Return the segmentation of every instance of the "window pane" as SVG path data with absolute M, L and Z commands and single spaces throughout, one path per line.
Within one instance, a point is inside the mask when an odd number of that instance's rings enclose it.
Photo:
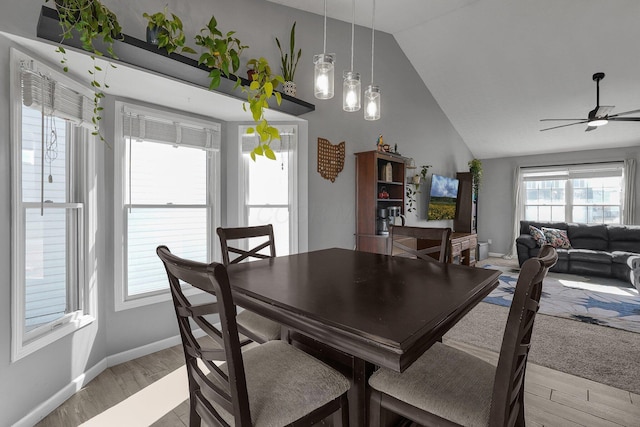
M 524 219 L 528 221 L 537 221 L 538 219 L 538 210 L 537 206 L 526 206 L 525 209 L 525 217 Z
M 128 295 L 134 295 L 161 290 L 168 289 L 167 277 L 163 266 L 156 254 L 156 248 L 160 245 L 165 245 L 176 255 L 189 259 L 204 262 L 210 262 L 207 253 L 207 208 L 133 208 L 130 213 L 127 208 L 128 228 Z
M 573 222 L 584 223 L 588 223 L 588 219 L 587 208 L 586 206 L 573 206 L 572 210 Z
M 248 205 L 264 205 L 268 204 L 279 205 L 287 205 L 289 202 L 289 175 L 288 154 L 284 154 L 278 153 L 276 162 L 265 158 L 260 158 L 255 162 L 250 159 L 249 154 L 243 154 L 245 165 L 248 169 L 248 185 L 246 199 Z
M 71 224 L 67 224 L 67 211 L 63 209 L 45 209 L 44 216 L 40 215 L 40 209 L 27 209 L 25 235 L 26 239 L 25 254 L 25 325 L 27 332 L 39 326 L 56 320 L 77 307 L 68 307 L 68 287 L 74 278 L 67 277 L 69 269 L 68 262 L 66 233 Z
M 553 222 L 564 222 L 565 220 L 565 207 L 563 206 L 552 206 L 551 209 L 552 215 L 551 217 Z
M 23 201 L 32 202 L 41 201 L 42 155 L 42 116 L 40 111 L 23 106 L 22 111 L 22 195 Z M 45 121 L 44 192 L 44 199 L 49 201 L 63 203 L 67 201 L 66 154 L 66 121 L 59 118 L 46 117 Z
M 126 175 L 128 180 L 129 172 L 128 170 L 131 166 L 131 178 L 132 204 L 206 204 L 207 181 L 206 174 L 207 153 L 202 150 L 134 140 L 132 144 L 131 159 L 127 151 L 127 168 Z M 125 203 L 129 203 L 129 189 L 127 185 Z
M 290 255 L 289 246 L 289 209 L 285 207 L 279 208 L 249 207 L 249 213 L 248 224 L 249 226 L 269 224 L 273 224 L 276 247 L 276 256 Z M 260 243 L 258 242 L 250 242 L 249 246 L 255 243 Z

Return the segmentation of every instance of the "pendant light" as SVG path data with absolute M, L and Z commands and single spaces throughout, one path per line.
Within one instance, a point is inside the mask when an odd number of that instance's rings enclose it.
M 375 19 L 375 0 L 373 0 L 372 23 L 372 44 L 371 61 L 371 83 L 367 88 L 365 92 L 365 103 L 364 116 L 365 120 L 376 120 L 380 119 L 380 87 L 373 84 L 374 70 L 374 63 Z
M 354 53 L 354 38 L 355 16 L 355 0 L 352 0 L 352 17 L 351 40 L 351 62 L 350 70 L 344 72 L 343 77 L 344 78 L 343 85 L 343 111 L 352 112 L 360 110 L 361 106 L 361 87 L 360 74 L 353 71 Z
M 327 15 L 326 8 L 327 0 L 324 0 L 324 29 L 323 52 L 322 54 L 314 55 L 314 94 L 317 99 L 331 99 L 334 95 L 334 70 L 335 54 L 330 54 L 326 53 L 326 27 Z

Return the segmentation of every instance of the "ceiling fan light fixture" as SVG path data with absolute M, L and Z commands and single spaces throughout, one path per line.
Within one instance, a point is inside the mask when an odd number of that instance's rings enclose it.
M 587 123 L 589 127 L 590 126 L 596 127 L 606 125 L 608 122 L 608 120 L 604 118 L 597 118 L 595 119 L 590 121 Z

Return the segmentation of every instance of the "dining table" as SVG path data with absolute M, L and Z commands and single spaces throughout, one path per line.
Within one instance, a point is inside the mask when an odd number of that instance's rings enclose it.
M 230 265 L 228 271 L 234 301 L 237 305 L 280 323 L 283 327 L 283 337 L 332 365 L 339 365 L 352 381 L 349 397 L 350 426 L 364 426 L 368 422 L 368 376 L 379 366 L 402 372 L 435 343 L 469 311 L 498 285 L 499 271 L 488 269 L 405 258 L 338 248 L 332 248 Z

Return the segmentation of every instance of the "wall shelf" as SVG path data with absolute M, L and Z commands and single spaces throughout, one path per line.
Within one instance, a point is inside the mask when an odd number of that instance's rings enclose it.
M 113 50 L 118 58 L 117 60 L 107 59 L 116 63 L 127 64 L 183 81 L 209 90 L 209 69 L 203 65 L 199 65 L 196 59 L 174 53 L 170 54 L 145 41 L 123 34 L 124 39 L 114 41 Z M 61 30 L 57 10 L 42 6 L 37 28 L 37 37 L 59 44 Z M 296 116 L 304 114 L 315 110 L 315 105 L 294 97 L 281 93 L 282 97 L 281 105 L 274 104 L 271 109 Z M 237 79 L 241 79 L 243 85 L 249 85 L 248 80 L 233 75 L 229 78 L 222 77 L 220 86 L 215 91 L 243 101 L 247 101 L 245 96 L 240 88 L 234 89 Z M 74 47 L 84 52 L 78 36 L 62 41 L 65 46 Z M 97 48 L 101 48 L 100 44 L 96 43 Z

